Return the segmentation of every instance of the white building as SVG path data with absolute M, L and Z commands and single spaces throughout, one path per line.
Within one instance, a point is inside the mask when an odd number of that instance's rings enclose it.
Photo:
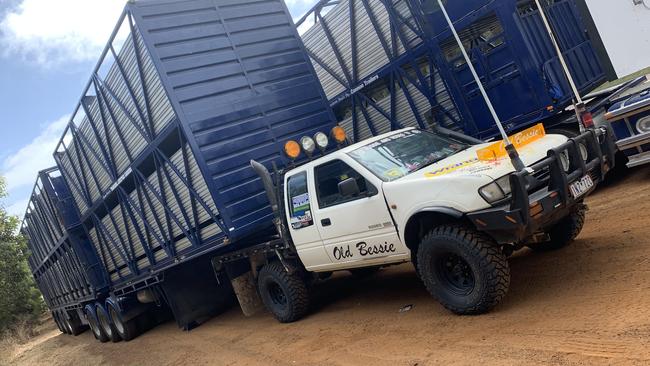
M 616 73 L 620 77 L 630 74 L 650 66 L 650 0 L 585 0 L 602 41 Z

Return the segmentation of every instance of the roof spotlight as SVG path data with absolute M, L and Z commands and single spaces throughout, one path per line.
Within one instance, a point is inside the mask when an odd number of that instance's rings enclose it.
M 329 144 L 329 139 L 326 134 L 322 133 L 323 132 L 319 132 L 314 135 L 314 139 L 316 143 L 316 144 L 321 151 L 325 150 Z
M 346 133 L 344 129 L 340 126 L 337 126 L 332 129 L 331 134 L 335 141 L 340 145 L 345 143 L 347 139 Z
M 315 141 L 311 137 L 305 136 L 300 139 L 300 146 L 301 144 L 303 150 L 310 156 L 312 155 L 315 150 L 316 146 L 316 145 Z
M 287 141 L 285 144 L 284 149 L 285 155 L 291 159 L 291 160 L 295 160 L 300 154 L 300 145 L 295 141 Z

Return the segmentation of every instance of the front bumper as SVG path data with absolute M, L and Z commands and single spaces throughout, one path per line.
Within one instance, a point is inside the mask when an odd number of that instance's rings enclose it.
M 549 151 L 546 158 L 530 166 L 528 171 L 512 173 L 510 177 L 512 195 L 507 203 L 494 207 L 470 213 L 467 216 L 477 229 L 487 233 L 501 244 L 511 243 L 518 244 L 526 242 L 537 234 L 542 232 L 583 205 L 582 200 L 594 190 L 598 183 L 604 179 L 606 173 L 613 168 L 616 148 L 610 131 L 606 127 L 590 130 Z M 590 175 L 594 183 L 593 187 L 579 198 L 574 198 L 568 187 L 586 175 Z M 567 173 L 563 170 L 559 156 L 564 153 L 568 155 L 571 164 Z M 581 156 L 579 145 L 587 147 L 588 157 L 586 161 Z

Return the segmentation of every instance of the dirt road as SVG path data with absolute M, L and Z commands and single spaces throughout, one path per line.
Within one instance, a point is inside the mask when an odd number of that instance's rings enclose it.
M 346 275 L 339 275 L 319 287 L 315 306 L 310 316 L 294 324 L 279 324 L 266 313 L 245 319 L 236 308 L 189 332 L 182 332 L 172 323 L 161 325 L 129 343 L 99 344 L 88 331 L 77 337 L 60 335 L 52 329 L 20 349 L 7 361 L 19 365 L 76 365 L 101 364 L 159 365 L 376 365 L 555 364 L 650 364 L 650 168 L 631 171 L 625 179 L 607 185 L 588 200 L 590 207 L 586 228 L 572 246 L 559 252 L 534 254 L 526 250 L 511 258 L 512 282 L 509 294 L 503 303 L 490 314 L 473 317 L 459 317 L 450 314 L 429 297 L 409 264 L 386 269 L 374 277 L 362 280 L 351 279 Z M 414 305 L 411 311 L 399 313 L 399 309 L 408 304 Z

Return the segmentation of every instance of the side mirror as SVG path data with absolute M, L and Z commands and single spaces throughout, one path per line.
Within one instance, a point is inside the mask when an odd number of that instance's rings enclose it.
M 349 178 L 339 183 L 338 186 L 339 194 L 344 197 L 351 197 L 356 196 L 360 194 L 360 190 L 358 185 L 356 179 L 352 178 Z

